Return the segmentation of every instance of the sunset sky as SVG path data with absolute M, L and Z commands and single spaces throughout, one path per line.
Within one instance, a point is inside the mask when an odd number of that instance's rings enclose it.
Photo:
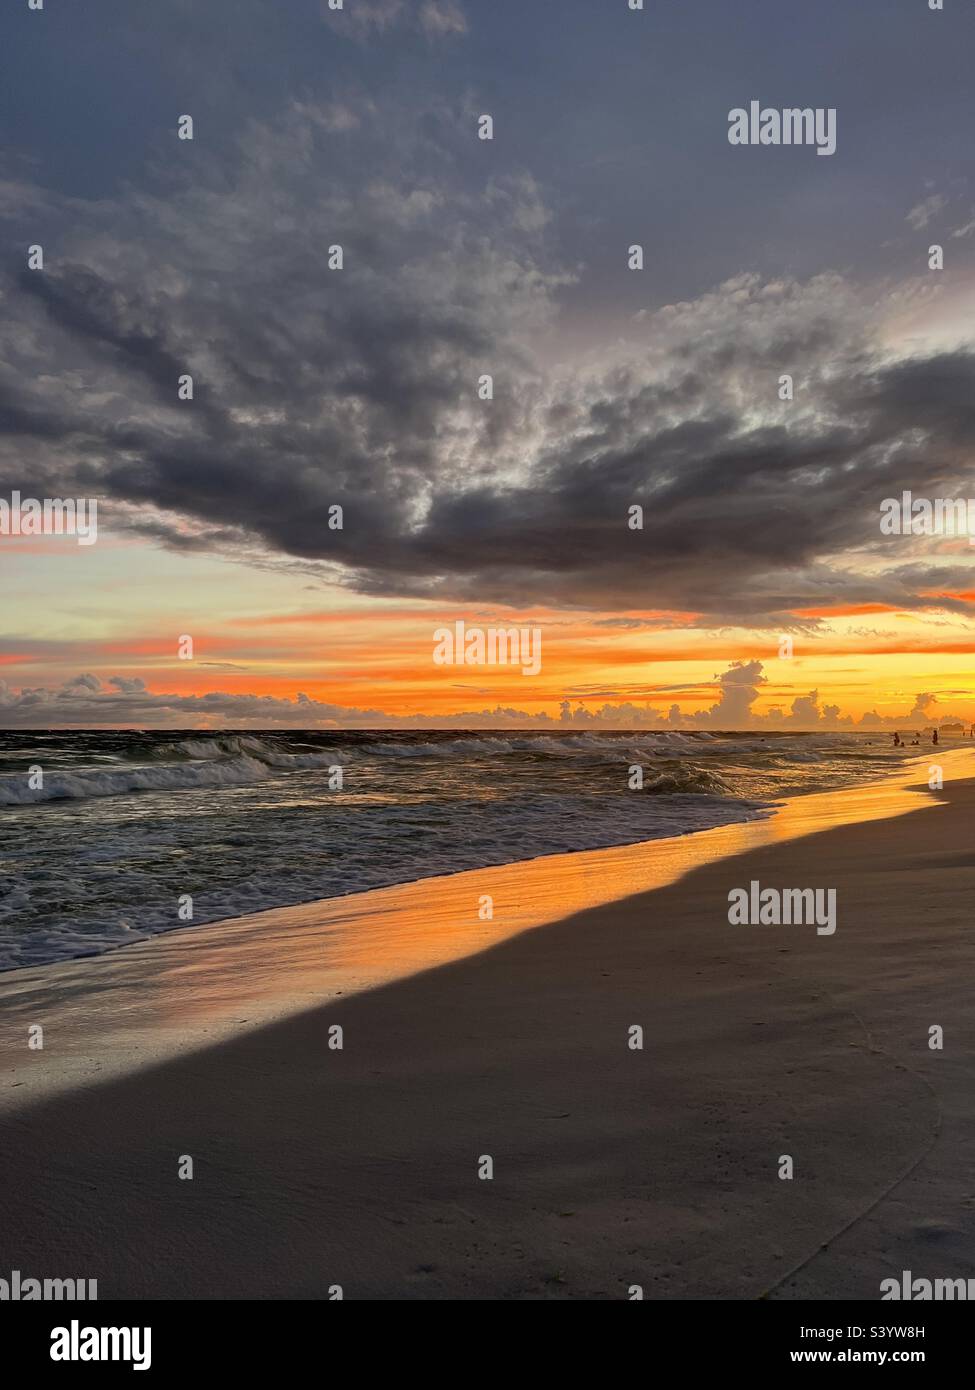
M 324 0 L 92 1 L 84 5 L 7 6 L 3 18 L 0 333 L 0 496 L 97 498 L 99 539 L 0 536 L 0 727 L 604 723 L 860 727 L 975 716 L 975 554 L 967 537 L 882 536 L 878 518 L 885 497 L 975 497 L 975 204 L 970 115 L 975 9 L 957 0 L 932 13 L 926 1 L 649 0 L 641 13 L 622 0 L 349 0 L 336 12 Z M 541 628 L 542 671 L 434 665 L 434 631 L 453 622 Z M 729 145 L 728 112 L 755 99 L 770 107 L 836 107 L 837 151 Z M 494 140 L 478 140 L 480 115 L 494 117 Z M 43 245 L 44 269 L 28 270 L 29 246 Z M 176 138 L 181 115 L 193 115 L 193 141 Z M 481 375 L 494 376 L 494 400 L 478 399 Z M 644 247 L 644 270 L 627 268 L 631 245 Z M 177 397 L 182 374 L 193 375 L 193 401 Z M 781 375 L 794 377 L 794 401 L 780 400 Z M 627 527 L 632 505 L 644 507 L 643 531 Z M 944 270 L 928 269 L 931 246 L 943 247 Z M 178 658 L 181 636 L 193 636 L 193 660 Z

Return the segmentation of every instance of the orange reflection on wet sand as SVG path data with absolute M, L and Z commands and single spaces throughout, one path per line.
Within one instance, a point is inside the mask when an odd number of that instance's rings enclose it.
M 185 928 L 94 958 L 10 972 L 0 976 L 1 1035 L 15 1061 L 0 1104 L 17 1105 L 53 1089 L 102 1080 L 212 1043 L 238 1032 L 483 950 L 518 933 L 597 905 L 665 886 L 703 864 L 823 830 L 891 817 L 938 804 L 926 791 L 929 758 L 904 764 L 887 779 L 869 786 L 800 797 L 783 803 L 767 818 L 667 840 L 547 857 L 263 912 L 207 926 Z M 39 1018 L 58 1047 L 58 1066 L 42 1065 L 52 1054 L 26 1052 L 23 1031 Z M 969 749 L 937 754 L 946 776 L 962 777 L 972 769 Z M 488 895 L 494 915 L 486 921 L 479 914 Z

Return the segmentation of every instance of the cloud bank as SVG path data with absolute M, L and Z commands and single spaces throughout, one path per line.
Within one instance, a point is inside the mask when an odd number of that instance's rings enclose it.
M 295 101 L 277 121 L 249 122 L 230 161 L 187 141 L 147 189 L 100 200 L 56 197 L 23 182 L 4 185 L 0 210 L 24 246 L 49 228 L 45 270 L 8 273 L 0 288 L 0 490 L 32 496 L 97 495 L 101 520 L 176 547 L 255 555 L 264 563 L 299 564 L 365 594 L 603 610 L 668 609 L 704 626 L 786 627 L 795 610 L 874 603 L 969 612 L 967 568 L 928 543 L 879 536 L 879 502 L 892 494 L 957 495 L 975 449 L 975 355 L 964 349 L 917 355 L 884 345 L 876 311 L 837 273 L 801 282 L 742 273 L 693 301 L 636 312 L 613 349 L 561 359 L 556 346 L 560 292 L 585 268 L 565 265 L 554 243 L 545 191 L 528 172 L 495 173 L 488 158 L 473 190 L 470 163 L 481 156 L 471 110 L 433 106 L 407 124 L 368 99 L 339 102 Z M 889 301 L 909 309 L 939 293 L 922 282 L 889 287 Z M 420 8 L 430 26 L 461 12 L 443 0 Z M 182 375 L 193 375 L 194 400 L 177 400 Z M 402 8 L 392 0 L 372 10 L 396 23 Z M 794 400 L 779 400 L 781 375 L 794 377 Z M 643 530 L 628 529 L 629 508 L 643 506 Z M 493 377 L 493 400 L 478 398 L 484 375 Z M 343 529 L 328 526 L 332 506 L 343 507 Z M 342 247 L 343 268 L 329 269 L 333 247 Z
M 912 709 L 900 716 L 881 716 L 871 711 L 857 722 L 834 705 L 820 706 L 817 690 L 794 699 L 788 715 L 777 707 L 762 715 L 753 709 L 766 682 L 761 661 L 733 664 L 715 679 L 718 697 L 712 705 L 688 716 L 674 703 L 665 715 L 649 703 L 561 701 L 558 717 L 502 706 L 447 715 L 391 716 L 382 710 L 335 705 L 300 693 L 293 699 L 216 691 L 197 696 L 150 691 L 141 679 L 111 676 L 106 683 L 93 673 L 82 673 L 58 687 L 14 688 L 0 679 L 0 725 L 5 728 L 69 727 L 222 728 L 443 728 L 602 728 L 835 731 L 895 729 L 950 721 L 951 716 L 936 710 L 936 694 L 919 694 Z

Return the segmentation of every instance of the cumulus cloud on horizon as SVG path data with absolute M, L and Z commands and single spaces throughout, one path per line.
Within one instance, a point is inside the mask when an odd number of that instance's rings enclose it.
M 622 700 L 597 703 L 566 698 L 561 701 L 558 717 L 502 706 L 446 715 L 393 716 L 381 710 L 341 706 L 298 693 L 294 699 L 215 691 L 196 696 L 151 691 L 141 679 L 112 676 L 105 683 L 95 673 L 83 673 L 56 687 L 24 687 L 17 689 L 0 679 L 0 726 L 10 729 L 53 727 L 90 728 L 128 726 L 162 729 L 209 728 L 278 728 L 311 729 L 348 728 L 454 729 L 473 728 L 613 729 L 814 730 L 856 731 L 952 721 L 948 713 L 931 714 L 938 697 L 931 693 L 918 694 L 913 709 L 900 716 L 882 716 L 871 710 L 858 721 L 841 714 L 838 705 L 821 706 L 817 690 L 795 698 L 787 715 L 777 706 L 760 715 L 753 708 L 766 681 L 761 661 L 735 662 L 714 679 L 718 697 L 710 706 L 688 716 L 674 703 L 665 714 L 650 704 Z

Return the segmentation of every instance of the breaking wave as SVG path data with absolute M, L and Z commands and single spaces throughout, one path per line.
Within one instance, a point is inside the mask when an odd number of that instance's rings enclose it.
M 6 774 L 0 781 L 0 805 L 12 806 L 60 800 L 79 800 L 152 791 L 181 791 L 208 787 L 219 788 L 245 785 L 260 781 L 273 775 L 271 768 L 254 758 L 242 757 L 201 765 L 188 764 L 163 767 L 134 767 L 119 771 L 91 770 L 72 772 L 47 772 L 40 788 L 32 789 L 25 775 Z
M 716 774 L 703 770 L 688 766 L 671 771 L 661 772 L 645 783 L 642 791 L 654 795 L 702 795 L 720 797 L 730 795 L 730 789 Z
M 194 923 L 518 860 L 687 834 L 766 816 L 779 798 L 870 779 L 908 755 L 873 736 L 651 729 L 609 731 L 574 730 L 331 730 L 26 732 L 0 731 L 0 826 L 3 836 L 4 893 L 0 895 L 0 970 L 99 952 L 184 925 L 175 907 L 184 893 L 192 894 Z M 632 789 L 634 764 L 642 768 L 643 788 Z M 330 769 L 344 768 L 341 787 Z

